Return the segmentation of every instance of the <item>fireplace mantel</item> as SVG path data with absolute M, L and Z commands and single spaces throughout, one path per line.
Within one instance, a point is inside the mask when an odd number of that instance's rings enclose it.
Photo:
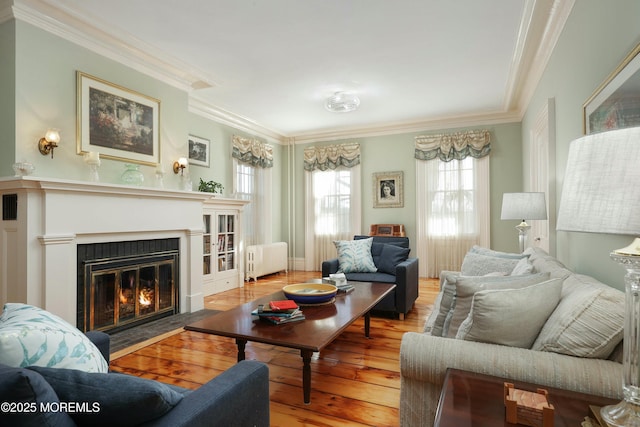
M 215 198 L 215 203 L 241 211 L 247 202 L 243 200 L 215 197 L 209 193 L 181 191 L 100 183 L 94 183 L 28 176 L 0 178 L 0 194 L 2 198 L 3 219 L 0 223 L 0 306 L 7 302 L 23 302 L 44 308 L 60 316 L 72 324 L 76 324 L 76 260 L 78 244 L 101 242 L 138 240 L 176 237 L 180 239 L 180 278 L 179 309 L 182 313 L 196 311 L 204 307 L 202 265 L 203 205 Z

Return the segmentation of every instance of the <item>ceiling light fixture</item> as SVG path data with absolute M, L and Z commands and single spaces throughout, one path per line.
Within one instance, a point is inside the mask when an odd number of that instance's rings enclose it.
M 338 91 L 328 98 L 325 103 L 325 107 L 328 111 L 333 112 L 339 113 L 355 111 L 359 107 L 360 103 L 360 99 L 354 94 L 346 92 L 342 92 Z

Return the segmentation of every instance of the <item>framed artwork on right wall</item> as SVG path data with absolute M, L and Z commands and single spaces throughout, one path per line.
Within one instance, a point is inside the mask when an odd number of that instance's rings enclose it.
M 619 65 L 595 91 L 583 106 L 583 130 L 585 135 L 611 130 L 640 126 L 640 43 L 627 56 Z

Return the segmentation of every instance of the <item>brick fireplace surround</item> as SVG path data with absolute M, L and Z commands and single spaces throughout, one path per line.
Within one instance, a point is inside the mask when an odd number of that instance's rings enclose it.
M 56 314 L 75 326 L 77 307 L 77 244 L 175 238 L 179 239 L 179 269 L 178 312 L 196 312 L 204 307 L 202 266 L 203 244 L 203 203 L 211 198 L 211 194 L 109 184 L 82 182 L 34 177 L 0 178 L 3 217 L 0 223 L 0 307 L 6 302 L 22 302 L 41 307 Z M 234 199 L 217 199 L 235 206 L 240 202 Z

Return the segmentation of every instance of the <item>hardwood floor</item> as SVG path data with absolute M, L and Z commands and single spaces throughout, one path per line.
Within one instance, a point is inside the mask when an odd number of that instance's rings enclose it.
M 315 353 L 312 362 L 312 385 L 311 404 L 303 404 L 301 372 L 302 361 L 297 350 L 249 342 L 246 347 L 246 359 L 263 361 L 269 366 L 270 376 L 271 426 L 395 426 L 399 424 L 400 379 L 399 374 L 399 351 L 402 335 L 409 331 L 421 331 L 432 306 L 439 287 L 438 279 L 420 279 L 420 295 L 413 308 L 403 321 L 379 316 L 371 316 L 371 339 L 364 338 L 364 319 L 358 320 L 320 354 Z M 113 354 L 111 364 L 112 370 L 131 374 L 193 389 L 208 381 L 236 363 L 237 349 L 234 340 L 190 331 L 177 330 Z M 244 287 L 205 297 L 205 308 L 224 310 L 274 292 L 287 284 L 304 282 L 308 279 L 321 277 L 319 272 L 289 272 L 289 274 L 272 275 L 247 283 Z

